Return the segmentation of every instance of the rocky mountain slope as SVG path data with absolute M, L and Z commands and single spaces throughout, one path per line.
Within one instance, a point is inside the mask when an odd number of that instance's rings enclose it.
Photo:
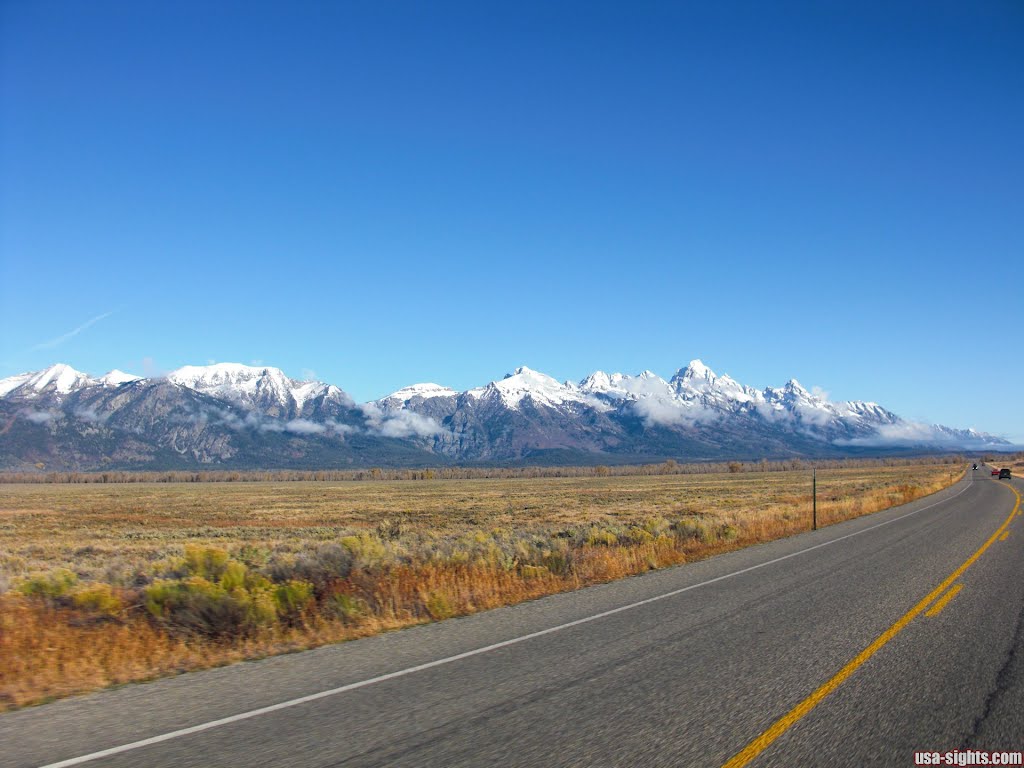
M 697 359 L 666 380 L 647 370 L 635 376 L 597 371 L 578 383 L 562 382 L 523 366 L 499 380 L 462 392 L 428 382 L 405 387 L 380 400 L 358 405 L 337 385 L 288 378 L 279 368 L 226 364 L 183 367 L 163 377 L 146 379 L 115 370 L 97 379 L 63 364 L 0 380 L 0 469 L 196 468 L 421 466 L 451 463 L 579 463 L 740 458 L 827 457 L 892 452 L 1010 447 L 1005 441 L 979 432 L 911 423 L 873 402 L 832 402 L 791 380 L 780 388 L 755 389 L 715 373 Z

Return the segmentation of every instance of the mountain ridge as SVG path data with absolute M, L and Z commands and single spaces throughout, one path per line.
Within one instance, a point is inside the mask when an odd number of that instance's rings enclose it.
M 317 468 L 357 466 L 553 462 L 569 456 L 582 463 L 634 462 L 667 458 L 693 459 L 819 457 L 914 451 L 925 452 L 1010 448 L 1008 441 L 979 431 L 911 422 L 873 402 L 857 400 L 834 402 L 791 379 L 782 386 L 758 389 L 744 385 L 694 359 L 667 380 L 648 370 L 636 375 L 595 371 L 578 382 L 564 382 L 524 366 L 481 386 L 459 391 L 433 383 L 414 384 L 360 405 L 340 387 L 325 382 L 290 378 L 279 368 L 228 363 L 182 367 L 160 377 L 141 377 L 115 370 L 97 378 L 62 363 L 0 380 L 0 469 L 39 467 L 69 469 L 238 466 L 242 467 L 299 466 Z

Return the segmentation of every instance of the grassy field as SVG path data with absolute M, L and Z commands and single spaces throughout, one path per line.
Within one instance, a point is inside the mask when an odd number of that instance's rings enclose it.
M 810 526 L 810 471 L 614 477 L 372 482 L 197 483 L 126 485 L 0 485 L 0 710 L 105 686 L 307 647 L 503 605 L 696 559 L 805 530 Z M 832 469 L 818 473 L 819 526 L 916 499 L 946 486 L 962 475 L 962 464 L 923 464 Z

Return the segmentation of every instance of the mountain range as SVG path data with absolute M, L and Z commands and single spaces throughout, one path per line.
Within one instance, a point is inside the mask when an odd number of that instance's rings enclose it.
M 694 360 L 666 380 L 647 370 L 637 375 L 596 372 L 577 383 L 563 382 L 523 366 L 486 385 L 460 392 L 434 383 L 413 384 L 378 400 L 359 404 L 335 384 L 291 379 L 278 368 L 230 363 L 183 367 L 165 376 L 145 378 L 115 370 L 96 378 L 62 364 L 0 380 L 0 470 L 60 470 L 228 468 L 330 468 L 464 464 L 577 464 L 803 457 L 829 457 L 1012 448 L 1006 440 L 981 432 L 908 421 L 872 401 L 833 402 L 791 380 L 780 388 L 753 389 Z

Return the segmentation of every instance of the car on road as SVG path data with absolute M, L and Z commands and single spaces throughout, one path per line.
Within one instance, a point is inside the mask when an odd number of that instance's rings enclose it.
M 999 479 L 1011 479 L 1011 470 L 1008 468 L 1004 468 L 998 471 L 998 475 Z
M 991 471 L 991 475 L 993 476 L 997 476 L 1000 474 L 1000 470 L 998 469 L 994 469 Z

